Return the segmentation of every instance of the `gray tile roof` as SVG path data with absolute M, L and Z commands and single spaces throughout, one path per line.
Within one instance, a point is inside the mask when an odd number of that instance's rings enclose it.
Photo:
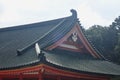
M 37 56 L 34 47 L 36 42 L 38 42 L 39 43 L 41 48 L 43 49 L 61 38 L 70 30 L 75 23 L 77 19 L 76 20 L 76 16 L 72 15 L 72 16 L 62 18 L 54 20 L 52 20 L 44 22 L 36 23 L 32 24 L 24 25 L 13 27 L 0 29 L 0 69 L 21 66 L 25 65 L 30 64 L 39 60 Z M 22 56 L 18 56 L 18 54 L 20 55 Z
M 120 65 L 114 64 L 114 63 L 103 60 L 91 59 L 93 58 L 89 59 L 91 58 L 88 59 L 87 54 L 86 56 L 82 54 L 84 53 L 79 54 L 81 53 L 78 54 L 74 53 L 72 55 L 68 53 L 61 51 L 57 52 L 59 53 L 54 52 L 56 53 L 52 52 L 50 53 L 46 52 L 45 55 L 48 62 L 52 64 L 60 66 L 60 67 L 72 69 L 85 72 L 96 73 L 102 74 L 113 75 L 120 75 Z M 82 60 L 81 57 L 84 57 Z
M 37 56 L 36 52 L 34 47 L 36 42 L 39 43 L 40 46 L 43 51 L 44 51 L 44 48 L 54 43 L 60 39 L 71 30 L 71 29 L 77 21 L 77 15 L 75 11 L 71 11 L 73 12 L 73 15 L 71 16 L 58 19 L 44 22 L 36 23 L 32 24 L 24 25 L 13 27 L 8 28 L 0 29 L 0 70 L 7 69 L 16 68 L 20 67 L 29 66 L 37 63 L 37 64 L 41 62 L 41 58 Z M 91 55 L 87 54 L 80 54 L 79 52 L 79 56 L 77 53 L 62 51 L 55 52 L 57 51 L 54 50 L 52 51 L 47 51 L 43 53 L 45 53 L 46 61 L 51 64 L 56 65 L 61 67 L 75 70 L 80 71 L 95 73 L 105 74 L 116 75 L 120 75 L 120 66 L 107 61 L 102 60 L 98 60 L 94 59 Z
M 63 18 L 59 19 L 45 22 L 38 23 L 25 25 L 15 27 L 0 29 L 0 68 L 8 67 L 12 67 L 16 66 L 30 63 L 36 61 L 38 59 L 35 53 L 36 52 L 31 52 L 31 49 L 25 52 L 26 53 L 22 56 L 17 56 L 17 50 L 22 48 L 32 43 L 42 36 L 46 33 L 53 28 L 63 20 L 65 18 Z

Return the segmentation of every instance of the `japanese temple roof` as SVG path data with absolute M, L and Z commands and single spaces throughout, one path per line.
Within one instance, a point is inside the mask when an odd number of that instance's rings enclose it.
M 85 56 L 82 55 L 84 54 L 76 54 L 78 55 L 74 54 L 69 54 L 69 52 L 58 52 L 57 54 L 52 52 L 52 53 L 45 52 L 45 54 L 47 62 L 51 63 L 52 65 L 57 67 L 57 66 L 63 69 L 67 69 L 66 68 L 69 70 L 73 69 L 74 72 L 74 70 L 76 71 L 77 69 L 78 73 L 80 71 L 92 73 L 106 74 L 109 75 L 120 75 L 120 66 L 104 60 L 99 60 L 90 58 L 90 57 L 89 55 Z
M 85 54 L 80 53 L 80 54 L 73 52 L 59 51 L 58 53 L 56 50 L 50 51 L 44 49 L 57 41 L 66 35 L 73 27 L 76 23 L 77 21 L 78 23 L 77 15 L 76 11 L 72 10 L 72 13 L 74 13 L 70 16 L 58 19 L 42 22 L 24 25 L 17 26 L 13 27 L 0 29 L 0 70 L 12 69 L 20 67 L 28 66 L 33 65 L 31 66 L 42 63 L 41 59 L 42 58 L 37 56 L 35 49 L 35 43 L 39 43 L 40 45 L 40 47 L 44 54 L 45 60 L 48 63 L 44 63 L 53 66 L 58 66 L 65 69 L 69 69 L 74 70 L 86 72 L 96 73 L 112 75 L 120 75 L 120 66 L 116 64 L 109 62 L 105 60 L 98 59 L 92 58 L 94 57 L 89 54 L 83 55 Z M 80 28 L 82 29 L 81 26 Z

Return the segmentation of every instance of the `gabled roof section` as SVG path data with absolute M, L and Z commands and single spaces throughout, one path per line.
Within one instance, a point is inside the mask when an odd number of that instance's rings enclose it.
M 78 23 L 77 14 L 75 10 L 71 10 L 72 14 L 71 16 L 66 17 L 58 19 L 42 22 L 32 24 L 24 25 L 13 27 L 0 29 L 0 63 L 2 66 L 0 67 L 9 67 L 23 65 L 38 61 L 39 61 L 37 54 L 36 56 L 35 45 L 37 42 L 41 49 L 42 50 L 50 50 L 46 48 L 48 48 L 55 43 L 60 40 L 71 31 L 74 32 L 74 27 L 77 34 L 79 40 L 80 38 L 80 40 L 84 37 L 83 41 L 82 39 L 82 43 L 83 45 L 87 44 L 88 45 L 84 46 L 85 48 L 90 50 L 89 52 L 95 57 L 99 58 L 100 55 L 94 52 L 93 51 L 94 51 L 85 37 L 82 31 L 80 24 Z M 86 41 L 88 43 L 85 43 L 85 39 Z M 89 45 L 89 48 L 86 47 Z M 17 55 L 21 55 L 22 56 L 17 56 Z M 69 36 L 65 38 L 69 38 Z M 76 44 L 75 47 L 77 47 L 78 48 Z M 92 52 L 90 52 L 91 50 L 92 49 Z M 64 41 L 63 39 L 63 41 L 62 44 Z M 72 47 L 74 47 L 73 45 Z
M 0 68 L 12 67 L 17 66 L 28 64 L 31 64 L 37 61 L 39 61 L 39 60 L 34 49 L 31 49 L 31 47 L 25 47 L 27 46 L 38 40 L 40 38 L 47 33 L 52 29 L 56 27 L 56 25 L 60 24 L 63 21 L 67 18 L 68 18 L 70 17 L 66 17 L 58 19 L 42 22 L 31 24 L 23 25 L 12 27 L 0 29 Z M 19 54 L 19 48 L 20 50 L 24 48 L 24 47 L 28 48 L 24 53 L 24 51 Z M 22 56 L 18 56 L 20 57 L 16 56 L 21 54 L 25 54 Z M 33 44 L 32 46 L 34 46 Z
M 37 41 L 40 45 L 42 49 L 43 49 L 49 46 L 63 37 L 64 37 L 65 33 L 66 35 L 68 31 L 69 32 L 75 24 L 75 23 L 77 20 L 77 14 L 75 10 L 71 10 L 72 14 L 72 16 L 68 17 L 67 17 L 63 19 L 56 25 L 43 35 L 37 39 L 35 40 L 31 43 L 30 44 L 18 49 L 17 48 L 18 53 L 22 54 L 20 53 L 22 53 L 31 47 L 34 46 L 34 45 Z
M 74 13 L 70 16 L 58 19 L 42 22 L 30 24 L 17 26 L 13 27 L 6 28 L 0 29 L 0 68 L 13 67 L 23 65 L 35 63 L 36 61 L 40 61 L 39 60 L 37 56 L 34 47 L 37 42 L 42 50 L 48 46 L 52 44 L 61 38 L 71 29 L 74 24 L 76 20 L 76 11 L 75 13 L 72 9 L 71 12 Z M 60 34 L 58 34 L 62 31 L 64 33 Z M 21 55 L 22 56 L 17 56 L 17 55 Z
M 73 71 L 79 71 L 96 73 L 114 75 L 120 75 L 120 66 L 104 60 L 96 59 L 97 58 L 101 58 L 103 57 L 99 54 L 97 52 L 91 45 L 88 41 L 89 41 L 85 35 L 79 23 L 77 18 L 77 14 L 75 10 L 71 10 L 72 14 L 71 16 L 66 17 L 54 20 L 47 21 L 43 22 L 25 25 L 18 26 L 16 27 L 12 27 L 8 28 L 0 29 L 0 70 L 11 70 L 18 69 L 18 68 L 22 70 L 23 67 L 27 67 L 30 68 L 30 66 L 40 65 L 42 64 L 40 63 L 49 65 L 51 66 L 61 68 L 62 70 L 67 69 Z M 80 45 L 81 48 L 82 48 L 82 46 L 91 54 L 85 55 L 83 54 L 78 52 L 74 52 L 56 49 L 60 46 L 67 47 L 63 44 L 68 44 L 64 41 L 68 41 L 69 39 L 73 34 L 76 38 L 77 36 L 77 40 L 74 38 L 75 39 L 71 42 L 75 43 L 80 40 L 81 44 L 79 45 L 74 45 L 72 43 L 72 47 L 69 46 L 69 48 L 71 48 L 76 47 L 78 50 Z M 35 44 L 37 44 L 37 46 L 40 46 L 40 50 L 37 52 L 41 54 L 39 55 L 36 54 L 37 50 L 35 50 Z M 59 42 L 58 44 L 54 46 L 55 42 L 56 43 Z M 44 53 L 40 53 L 41 50 Z M 91 55 L 93 56 L 95 57 L 91 57 Z M 50 46 L 54 45 L 53 46 L 53 47 Z
M 66 35 L 56 42 L 50 46 L 45 49 L 50 50 L 57 48 L 58 47 L 65 49 L 67 49 L 71 51 L 74 51 L 82 53 L 88 53 L 92 55 L 93 57 L 98 58 L 102 58 L 92 47 L 87 40 L 84 35 L 81 29 L 80 28 L 79 24 L 76 22 L 76 23 L 73 27 Z
M 101 59 L 101 58 L 104 59 L 104 55 L 103 57 L 102 55 L 97 53 L 91 45 L 84 34 L 80 24 L 79 23 L 77 19 L 77 14 L 75 10 L 73 10 L 73 15 L 75 19 L 72 20 L 74 20 L 72 24 L 67 27 L 68 26 L 62 26 L 63 30 L 61 30 L 59 34 L 55 36 L 57 36 L 61 38 L 57 39 L 58 40 L 46 48 L 44 49 L 48 50 L 52 50 L 59 47 L 59 48 L 63 48 L 64 49 L 74 51 L 79 52 L 83 53 L 81 52 L 86 53 L 84 52 L 91 54 L 93 57 Z M 63 32 L 64 31 L 65 34 L 62 34 Z M 71 23 L 70 21 L 69 24 Z M 61 27 L 60 25 L 59 27 Z M 60 35 L 62 36 L 59 36 Z

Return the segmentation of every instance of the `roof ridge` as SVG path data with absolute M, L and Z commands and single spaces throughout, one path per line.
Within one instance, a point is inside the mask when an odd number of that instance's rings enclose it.
M 68 17 L 64 17 L 62 18 L 54 19 L 40 22 L 30 23 L 31 24 L 27 23 L 29 24 L 17 25 L 9 27 L 1 28 L 0 27 L 0 32 L 8 31 L 17 30 L 29 28 L 35 28 L 32 26 L 30 27 L 29 25 L 33 25 L 42 24 L 42 25 L 47 22 L 51 24 L 51 22 L 55 22 L 53 21 L 64 19 Z M 22 27 L 21 28 L 21 26 L 22 26 Z M 38 26 L 37 25 L 37 27 L 38 27 Z

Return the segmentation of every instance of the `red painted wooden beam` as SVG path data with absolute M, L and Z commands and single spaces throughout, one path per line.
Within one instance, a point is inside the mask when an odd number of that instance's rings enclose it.
M 11 69 L 10 73 L 9 71 L 7 75 L 7 73 L 0 74 L 0 78 L 18 78 L 22 80 L 22 78 L 39 78 L 39 80 L 44 80 L 42 79 L 48 76 L 46 75 L 53 76 L 53 78 L 57 76 L 62 76 L 62 78 L 65 77 L 73 78 L 80 79 L 86 79 L 91 80 L 89 79 L 96 80 L 109 80 L 109 77 L 108 76 L 94 75 L 82 73 L 78 73 L 65 70 L 60 69 L 53 67 L 43 64 L 35 66 L 34 66 L 30 68 L 29 66 L 29 68 L 25 68 L 21 69 L 13 70 L 13 73 Z M 30 73 L 33 72 L 35 71 L 36 72 L 36 69 L 38 73 L 34 74 Z M 6 70 L 5 72 L 7 72 Z M 29 71 L 26 71 L 27 70 Z

